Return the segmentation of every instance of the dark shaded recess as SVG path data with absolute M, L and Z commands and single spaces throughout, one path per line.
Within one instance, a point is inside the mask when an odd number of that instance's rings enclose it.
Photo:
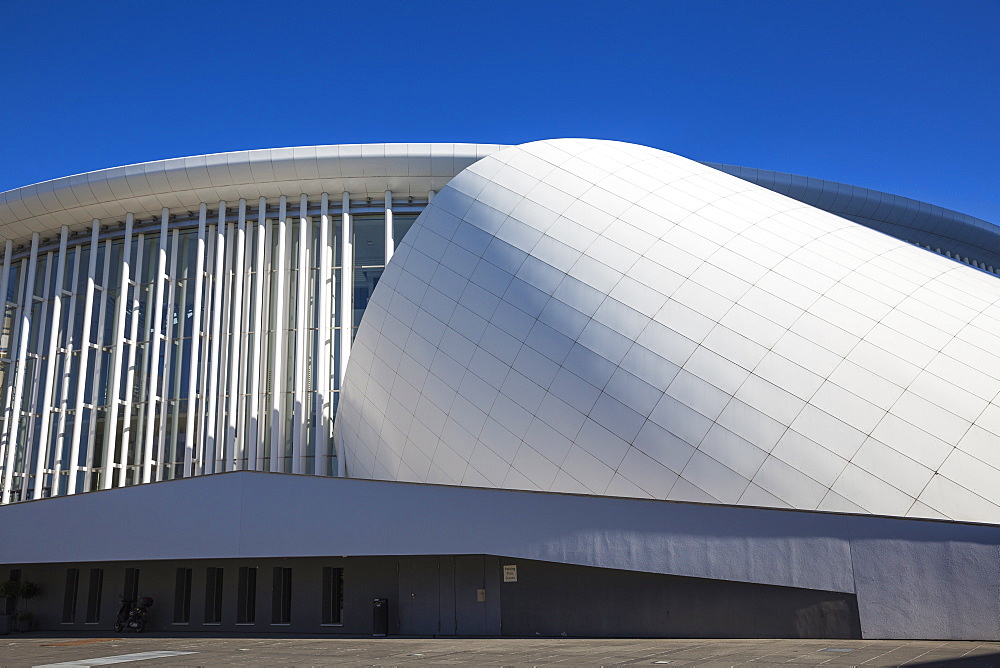
M 1000 665 L 1000 653 L 988 653 L 969 657 L 955 658 L 950 658 L 945 660 L 909 663 L 905 665 L 912 667 L 949 667 L 953 666 L 963 668 L 995 668 Z
M 561 636 L 729 638 L 804 638 L 861 639 L 861 630 L 856 595 L 787 587 L 644 573 L 533 561 L 501 558 L 501 564 L 518 564 L 518 582 L 501 584 L 502 634 L 509 636 Z

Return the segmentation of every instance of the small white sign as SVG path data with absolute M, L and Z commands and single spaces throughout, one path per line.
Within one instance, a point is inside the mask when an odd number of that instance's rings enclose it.
M 517 571 L 517 565 L 503 565 L 503 582 L 518 582 Z
M 486 590 L 484 589 L 478 589 L 476 590 L 477 594 L 477 602 L 485 602 L 486 600 Z

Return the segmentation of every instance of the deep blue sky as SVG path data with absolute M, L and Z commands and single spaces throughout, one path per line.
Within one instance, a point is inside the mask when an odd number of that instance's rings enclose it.
M 0 0 L 0 191 L 43 180 L 106 167 L 170 157 L 253 148 L 360 142 L 454 141 L 512 143 L 562 136 L 610 138 L 654 146 L 696 159 L 793 172 L 911 196 L 1000 223 L 1000 2 L 989 0 L 957 2 L 811 1 L 509 2 L 505 0 L 449 2 L 323 2 L 97 1 Z

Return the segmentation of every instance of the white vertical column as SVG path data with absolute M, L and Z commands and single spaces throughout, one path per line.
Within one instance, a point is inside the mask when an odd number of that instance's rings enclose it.
M 209 372 L 212 368 L 210 335 L 211 331 L 211 318 L 214 306 L 212 302 L 216 237 L 215 230 L 215 223 L 208 225 L 206 229 L 206 248 L 204 272 L 201 343 L 201 363 L 199 367 L 198 389 L 200 393 L 198 418 L 195 432 L 194 475 L 201 475 L 205 473 L 206 459 L 205 453 L 207 440 L 206 433 L 208 395 L 207 391 Z
M 10 420 L 19 420 L 21 400 L 15 406 L 13 402 L 16 382 L 21 373 L 16 362 L 17 352 L 22 335 L 23 325 L 26 321 L 23 316 L 25 305 L 32 297 L 25 296 L 34 291 L 28 288 L 25 278 L 27 273 L 30 257 L 24 257 L 20 263 L 20 273 L 21 281 L 14 299 L 15 305 L 14 326 L 10 344 L 11 358 L 10 368 L 7 378 L 5 411 L 7 415 L 5 422 L 5 429 L 2 435 L 6 446 L 5 461 L 8 456 L 15 456 L 16 462 L 17 434 L 17 424 L 15 423 L 12 432 Z M 15 497 L 10 501 L 17 501 Z
M 92 491 L 94 482 L 92 474 L 94 467 L 94 459 L 96 455 L 96 434 L 99 413 L 98 406 L 102 379 L 101 366 L 103 362 L 103 348 L 107 342 L 103 340 L 109 298 L 108 287 L 110 283 L 111 270 L 112 240 L 107 240 L 104 244 L 104 254 L 101 283 L 102 288 L 97 329 L 96 346 L 96 355 L 91 390 L 91 397 L 93 409 L 87 437 L 86 448 L 85 486 L 83 491 Z
M 76 293 L 76 287 L 79 283 L 82 245 L 78 245 L 75 249 L 73 262 L 69 279 L 69 306 L 66 323 L 65 344 L 62 354 L 63 360 L 63 371 L 59 380 L 58 394 L 56 400 L 59 405 L 58 421 L 53 436 L 56 442 L 53 470 L 52 496 L 59 495 L 60 479 L 63 468 L 62 463 L 68 437 L 65 427 L 69 410 L 69 389 L 73 373 L 73 347 L 79 343 L 73 336 L 76 319 L 76 310 L 80 300 Z M 70 464 L 70 475 L 75 476 L 75 472 Z M 85 370 L 80 370 L 76 375 L 85 375 Z
M 15 382 L 19 374 L 16 361 L 18 347 L 21 340 L 21 331 L 24 320 L 22 314 L 25 301 L 26 285 L 24 278 L 27 272 L 29 261 L 29 257 L 23 257 L 20 262 L 19 275 L 21 279 L 14 297 L 14 315 L 12 325 L 12 332 L 8 352 L 10 360 L 3 396 L 5 397 L 4 410 L 4 429 L 0 436 L 4 457 L 0 464 L 6 470 L 7 456 L 17 447 L 16 432 L 11 432 L 11 420 L 16 418 L 17 410 L 13 404 Z M 0 475 L 0 486 L 4 477 Z
M 183 478 L 193 475 L 192 468 L 197 437 L 194 429 L 197 404 L 197 395 L 199 372 L 199 355 L 201 340 L 201 315 L 204 275 L 205 246 L 207 207 L 206 203 L 201 203 L 199 211 L 199 219 L 194 278 L 193 310 L 191 332 L 191 351 L 189 356 L 187 410 L 184 436 L 185 440 L 185 450 Z
M 15 375 L 14 385 L 8 395 L 8 401 L 5 410 L 7 415 L 6 426 L 7 457 L 4 470 L 3 489 L 0 503 L 9 503 L 17 445 L 16 440 L 20 418 L 21 396 L 23 389 L 30 325 L 31 306 L 33 298 L 39 239 L 38 232 L 32 234 L 30 253 L 27 270 L 27 275 L 24 279 L 23 297 L 19 306 L 20 325 L 17 341 L 17 364 L 10 372 Z
M 7 294 L 9 287 L 9 280 L 11 260 L 13 245 L 12 241 L 8 239 L 5 243 L 4 257 L 0 277 L 0 321 L 6 318 L 7 301 Z M 6 428 L 0 435 L 0 480 L 2 480 L 2 473 L 6 460 Z M 9 389 L 14 373 L 13 364 L 9 362 L 5 379 L 5 390 Z M 16 323 L 12 323 L 15 334 L 16 332 Z M 13 338 L 9 345 L 15 344 Z M 9 396 L 9 391 L 5 394 L 0 396 Z
M 230 340 L 233 326 L 232 319 L 234 305 L 232 301 L 233 282 L 235 277 L 233 271 L 236 224 L 227 221 L 225 233 L 225 260 L 222 272 L 223 288 L 219 334 L 220 339 L 218 360 L 212 364 L 218 372 L 218 405 L 217 410 L 215 452 L 215 471 L 232 470 L 232 463 L 226 464 L 226 454 L 228 425 L 227 421 L 228 397 L 227 389 L 230 382 L 230 365 L 231 349 Z
M 45 368 L 45 376 L 42 382 L 39 411 L 40 415 L 39 436 L 32 499 L 41 499 L 49 456 L 49 438 L 56 370 L 58 366 L 57 359 L 58 344 L 61 324 L 62 296 L 65 274 L 69 229 L 64 225 L 61 230 L 59 250 L 56 258 L 57 264 L 55 286 L 52 308 L 51 323 L 49 329 Z M 40 372 L 42 364 L 36 367 Z
M 218 381 L 222 370 L 220 362 L 220 336 L 221 321 L 225 315 L 223 307 L 223 289 L 225 280 L 226 222 L 226 202 L 219 202 L 219 212 L 215 235 L 213 273 L 213 298 L 209 314 L 210 348 L 210 357 L 206 359 L 208 366 L 206 421 L 205 435 L 206 445 L 203 465 L 206 473 L 214 473 L 217 445 L 216 427 L 218 422 L 217 408 L 218 404 Z
M 295 335 L 295 346 L 293 384 L 293 396 L 292 473 L 306 473 L 306 445 L 307 441 L 306 416 L 306 403 L 308 395 L 306 368 L 308 355 L 307 348 L 309 289 L 309 247 L 310 231 L 307 196 L 303 193 L 300 198 L 298 236 Z
M 247 456 L 248 440 L 248 408 L 247 395 L 249 391 L 249 378 L 251 374 L 248 365 L 251 353 L 251 328 L 252 324 L 251 285 L 252 267 L 254 262 L 251 241 L 254 225 L 245 219 L 243 242 L 242 262 L 240 268 L 241 312 L 239 352 L 239 367 L 237 381 L 236 408 L 237 414 L 235 430 L 234 466 L 238 471 L 252 468 Z
M 315 407 L 313 424 L 314 432 L 313 439 L 315 446 L 315 474 L 325 475 L 328 469 L 329 449 L 329 437 L 330 361 L 332 352 L 331 341 L 331 295 L 330 286 L 332 263 L 329 250 L 330 232 L 329 195 L 323 192 L 321 202 L 316 296 L 317 302 L 317 356 L 313 366 Z
M 243 294 L 243 287 L 247 277 L 245 267 L 246 205 L 246 200 L 242 198 L 239 202 L 238 222 L 236 231 L 233 268 L 232 331 L 228 385 L 228 421 L 225 440 L 225 465 L 223 470 L 232 470 L 237 467 L 234 462 L 242 456 L 242 450 L 242 424 L 239 419 L 242 389 L 241 381 L 246 375 L 242 357 L 244 339 L 246 335 L 244 315 L 246 311 Z
M 177 400 L 179 396 L 180 374 L 176 372 L 172 393 L 170 387 L 172 358 L 173 347 L 172 340 L 174 323 L 175 319 L 182 335 L 183 315 L 175 315 L 175 306 L 179 237 L 179 230 L 174 229 L 171 236 L 170 266 L 168 270 L 168 276 L 165 318 L 163 367 L 163 377 L 161 383 L 160 423 L 159 428 L 159 446 L 155 454 L 156 466 L 155 480 L 163 480 L 166 469 L 168 448 L 176 442 L 178 417 L 175 409 L 171 415 L 169 398 Z M 167 423 L 172 420 L 173 424 L 171 443 L 167 443 Z M 178 366 L 182 356 L 178 355 Z
M 271 261 L 274 268 L 274 282 L 271 298 L 274 308 L 272 343 L 273 359 L 272 363 L 271 428 L 270 472 L 279 471 L 280 461 L 278 452 L 284 453 L 284 409 L 285 399 L 283 391 L 285 371 L 284 364 L 287 353 L 284 342 L 284 334 L 287 327 L 286 292 L 286 212 L 287 202 L 285 196 L 281 196 L 279 203 L 279 216 L 273 231 L 278 241 Z
M 354 271 L 353 234 L 351 221 L 349 193 L 343 192 L 342 208 L 341 243 L 340 243 L 342 275 L 340 301 L 340 320 L 341 324 L 340 353 L 338 376 L 338 387 L 342 389 L 352 342 L 353 332 L 353 283 Z
M 114 338 L 111 366 L 108 378 L 107 395 L 108 406 L 104 444 L 104 475 L 102 479 L 102 489 L 109 489 L 113 486 L 115 455 L 118 428 L 117 427 L 121 381 L 122 359 L 124 348 L 126 309 L 129 302 L 129 291 L 131 274 L 130 259 L 133 224 L 133 214 L 129 213 L 126 217 L 125 232 L 122 250 L 122 263 L 114 323 Z M 127 446 L 123 439 L 122 447 L 124 451 Z M 110 263 L 110 258 L 105 259 Z
M 151 302 L 147 302 L 147 328 L 151 322 L 149 346 L 151 362 L 149 366 L 145 432 L 142 441 L 143 464 L 142 473 L 142 482 L 146 483 L 152 481 L 152 470 L 155 454 L 155 420 L 159 397 L 158 373 L 160 366 L 159 362 L 162 333 L 164 294 L 167 254 L 169 211 L 165 206 L 161 211 L 161 220 L 153 298 Z M 168 375 L 168 367 L 164 365 L 164 373 Z
M 123 415 L 122 444 L 118 469 L 118 487 L 125 486 L 127 482 L 129 455 L 132 448 L 140 446 L 133 431 L 132 416 L 133 391 L 136 372 L 136 359 L 139 346 L 138 341 L 139 308 L 140 304 L 140 279 L 144 258 L 144 234 L 139 234 L 137 238 L 137 248 L 133 276 L 135 284 L 132 289 L 132 299 L 130 305 L 132 315 L 128 334 L 129 352 L 125 368 L 125 391 L 123 399 Z M 137 459 L 141 460 L 143 450 L 139 449 L 136 453 Z
M 385 193 L 385 224 L 384 228 L 385 232 L 385 264 L 387 265 L 392 256 L 394 249 L 393 222 L 392 197 L 392 192 L 388 190 Z
M 2 266 L 2 274 L 0 274 L 0 304 L 5 310 L 7 303 L 7 292 L 9 288 L 9 277 L 13 245 L 12 241 L 8 239 L 5 243 L 4 250 L 4 254 Z M 5 314 L 0 311 L 0 318 Z
M 43 360 L 47 351 L 44 349 L 47 332 L 51 331 L 49 325 L 50 311 L 47 307 L 55 262 L 55 252 L 51 250 L 45 254 L 45 268 L 39 292 L 29 304 L 40 306 L 38 316 L 32 325 L 38 333 L 33 352 L 29 347 L 29 356 L 34 352 L 34 370 L 30 378 L 30 382 L 24 389 L 24 401 L 26 417 L 25 451 L 19 472 L 25 476 L 20 493 L 20 500 L 28 500 L 33 486 L 29 484 L 32 474 L 32 462 L 37 461 L 38 450 L 41 446 L 35 439 L 38 420 L 34 417 L 41 412 L 40 404 L 46 375 L 43 368 L 48 366 Z
M 430 190 L 429 192 L 428 190 L 428 197 L 427 195 L 428 204 L 432 201 L 435 195 L 436 194 L 434 190 Z
M 340 241 L 341 289 L 338 308 L 340 323 L 339 367 L 337 371 L 337 387 L 342 391 L 353 335 L 353 280 L 354 276 L 353 233 L 351 221 L 349 192 L 344 192 L 342 202 L 342 220 L 340 232 Z M 338 476 L 346 476 L 346 460 L 343 452 L 338 452 Z
M 264 268 L 266 232 L 266 199 L 261 197 L 258 204 L 258 217 L 255 234 L 253 294 L 253 321 L 251 327 L 253 334 L 253 342 L 250 351 L 250 364 L 248 370 L 249 377 L 247 466 L 249 470 L 258 470 L 262 468 L 258 461 L 258 449 L 262 432 L 260 410 L 260 389 L 262 376 L 266 373 L 261 364 L 264 340 L 262 311 L 265 282 Z

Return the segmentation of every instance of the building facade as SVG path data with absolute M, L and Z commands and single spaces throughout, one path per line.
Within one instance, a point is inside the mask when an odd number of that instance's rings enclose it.
M 1000 231 L 990 223 L 904 198 L 804 177 L 692 161 L 653 149 L 614 142 L 555 140 L 522 145 L 365 145 L 255 151 L 161 161 L 50 181 L 0 195 L 0 233 L 6 238 L 0 288 L 7 300 L 2 341 L 1 528 L 23 538 L 0 549 L 11 578 L 39 578 L 51 592 L 41 626 L 71 629 L 108 623 L 117 590 L 154 592 L 165 607 L 156 628 L 369 633 L 372 597 L 389 600 L 389 632 L 436 635 L 702 635 L 838 637 L 1000 637 L 1000 551 L 1000 280 Z M 886 562 L 904 574 L 883 583 Z
M 463 168 L 497 147 L 437 145 L 431 146 L 326 147 L 252 152 L 166 161 L 57 180 L 4 194 L 2 229 L 6 238 L 0 291 L 7 296 L 3 342 L 3 413 L 0 435 L 3 503 L 229 470 L 260 470 L 331 475 L 339 472 L 331 436 L 339 386 L 354 333 L 389 255 L 435 191 Z

